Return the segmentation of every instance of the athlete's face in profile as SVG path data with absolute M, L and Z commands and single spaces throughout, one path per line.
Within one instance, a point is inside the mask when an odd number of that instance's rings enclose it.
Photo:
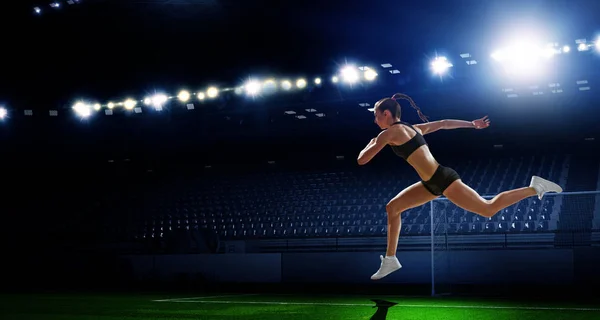
M 388 127 L 386 113 L 378 110 L 374 110 L 374 116 L 375 120 L 373 121 L 381 128 L 379 129 L 384 129 Z

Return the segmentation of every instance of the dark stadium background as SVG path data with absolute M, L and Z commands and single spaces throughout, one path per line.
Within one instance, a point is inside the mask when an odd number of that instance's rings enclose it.
M 269 236 L 228 238 L 199 225 L 205 248 L 190 246 L 187 235 L 165 235 L 161 245 L 136 238 L 141 233 L 133 230 L 154 212 L 204 212 L 211 205 L 177 200 L 177 196 L 200 199 L 214 181 L 242 181 L 251 192 L 220 204 L 237 212 L 255 197 L 251 186 L 269 187 L 266 177 L 285 176 L 301 181 L 312 174 L 369 178 L 377 185 L 401 176 L 408 185 L 419 177 L 387 148 L 366 166 L 357 166 L 356 155 L 379 131 L 370 112 L 358 104 L 374 102 L 397 92 L 409 94 L 431 120 L 452 119 L 472 120 L 488 115 L 493 123 L 489 129 L 445 131 L 425 136 L 438 162 L 462 165 L 461 175 L 480 182 L 466 164 L 479 160 L 492 163 L 509 159 L 568 159 L 565 192 L 590 192 L 598 190 L 600 172 L 598 109 L 599 50 L 579 53 L 575 39 L 597 40 L 600 3 L 596 1 L 477 1 L 473 0 L 404 2 L 384 1 L 309 1 L 83 0 L 54 9 L 45 2 L 17 1 L 0 8 L 0 105 L 8 109 L 8 116 L 0 122 L 0 165 L 3 260 L 2 282 L 12 290 L 174 290 L 209 291 L 221 284 L 227 288 L 268 288 L 250 278 L 268 279 L 259 256 L 243 276 L 231 276 L 231 270 L 244 269 L 261 250 L 298 260 L 290 243 L 304 237 Z M 463 292 L 462 283 L 476 290 L 501 285 L 509 292 L 523 290 L 580 293 L 598 280 L 597 194 L 581 195 L 558 211 L 561 221 L 549 248 L 524 248 L 555 262 L 567 256 L 570 262 L 548 267 L 541 277 L 512 255 L 510 245 L 460 253 L 465 265 L 518 265 L 523 275 L 508 286 L 468 268 L 448 292 Z M 267 285 L 286 291 L 323 287 L 353 290 L 430 293 L 429 275 L 413 284 L 401 275 L 404 269 L 374 285 L 368 278 L 377 268 L 385 233 L 371 236 L 377 244 L 353 247 L 333 231 L 314 238 L 330 240 L 305 251 L 312 254 L 314 278 L 280 262 L 282 275 Z M 217 99 L 194 103 L 194 110 L 173 98 L 160 113 L 142 105 L 142 114 L 116 108 L 112 116 L 99 112 L 84 120 L 71 109 L 80 98 L 103 103 L 142 98 L 161 92 L 174 96 L 183 88 L 193 92 L 212 86 L 237 87 L 250 77 L 307 78 L 308 87 L 252 98 L 223 91 Z M 571 52 L 555 57 L 545 75 L 526 79 L 505 77 L 490 55 L 506 34 L 533 30 L 543 37 L 571 47 Z M 334 84 L 329 79 L 347 63 L 377 68 L 378 76 L 375 82 L 354 85 Z M 403 241 L 411 236 L 401 233 L 398 257 L 403 263 L 429 268 L 429 246 L 413 249 L 420 252 L 403 262 Z M 448 57 L 454 65 L 444 77 L 431 74 L 430 62 L 437 55 Z M 177 266 L 220 264 L 222 275 L 179 272 Z M 150 256 L 162 260 L 164 269 L 154 266 L 149 274 L 138 274 L 134 265 L 146 265 Z M 345 253 L 345 261 L 366 261 L 356 268 L 348 262 L 340 266 L 325 257 Z M 403 121 L 420 123 L 415 111 L 403 102 Z M 506 257 L 475 258 L 482 251 L 490 251 L 507 250 Z M 552 94 L 548 83 L 561 83 L 562 94 Z M 461 55 L 468 52 L 479 63 L 468 66 Z M 392 75 L 380 65 L 388 62 L 401 73 Z M 326 192 L 350 193 L 342 183 Z M 275 186 L 287 192 L 293 187 L 280 179 Z M 519 98 L 507 98 L 506 87 L 519 91 Z M 292 110 L 308 117 L 301 120 L 284 112 Z M 539 85 L 543 95 L 532 94 L 531 85 Z M 590 90 L 581 91 L 579 81 L 586 80 Z M 321 86 L 312 85 L 313 77 L 323 78 Z M 267 241 L 257 250 L 256 239 Z M 43 9 L 39 15 L 33 11 L 35 5 Z M 298 188 L 311 188 L 310 181 Z

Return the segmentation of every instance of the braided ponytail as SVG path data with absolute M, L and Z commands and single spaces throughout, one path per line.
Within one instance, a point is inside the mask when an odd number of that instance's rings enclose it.
M 405 94 L 399 93 L 397 93 L 393 95 L 391 99 L 395 100 L 399 99 L 403 99 L 408 100 L 410 104 L 417 112 L 421 120 L 425 122 L 429 122 L 428 119 L 428 117 L 423 114 L 420 109 L 412 99 L 411 97 Z

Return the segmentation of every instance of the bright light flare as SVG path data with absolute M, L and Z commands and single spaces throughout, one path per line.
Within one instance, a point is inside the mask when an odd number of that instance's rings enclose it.
M 532 61 L 537 60 L 541 57 L 549 57 L 553 56 L 557 52 L 552 46 L 541 47 L 531 43 L 519 43 L 503 49 L 496 51 L 491 55 L 494 60 L 501 62 L 528 61 Z
M 152 105 L 157 108 L 162 106 L 168 99 L 168 98 L 166 95 L 162 94 L 157 94 L 152 97 Z
M 370 69 L 366 69 L 364 73 L 364 76 L 367 81 L 371 81 L 375 80 L 375 78 L 379 75 L 375 71 L 369 68 Z
M 258 81 L 254 80 L 251 80 L 247 82 L 244 87 L 246 92 L 246 94 L 253 96 L 257 95 L 260 91 L 261 89 L 261 85 Z
M 453 67 L 452 63 L 451 63 L 446 59 L 448 58 L 441 56 L 443 57 L 437 57 L 431 62 L 431 66 L 432 70 L 435 74 L 442 74 L 446 72 L 449 68 Z
M 292 85 L 290 81 L 286 80 L 284 80 L 283 82 L 282 80 L 281 86 L 285 91 L 286 89 L 286 91 L 291 89 Z
M 190 93 L 188 91 L 184 90 L 181 90 L 178 95 L 178 99 L 183 102 L 185 102 L 189 100 L 190 98 Z
M 296 82 L 296 86 L 299 88 L 303 88 L 306 87 L 307 83 L 305 79 L 298 79 Z
M 6 109 L 2 107 L 0 107 L 0 119 L 2 119 L 6 118 L 8 113 Z
M 219 90 L 215 87 L 210 87 L 207 91 L 207 96 L 210 98 L 215 98 L 219 94 Z
M 276 91 L 277 87 L 277 82 L 274 80 L 276 79 L 268 79 L 262 83 L 262 92 L 265 93 L 273 93 Z
M 501 63 L 506 73 L 513 75 L 541 75 L 544 70 L 544 63 L 550 60 L 554 55 L 559 54 L 561 50 L 556 48 L 552 45 L 541 46 L 534 43 L 526 42 L 521 42 L 497 51 L 492 54 L 493 59 Z M 564 47 L 561 51 L 565 51 Z
M 351 83 L 349 84 L 356 83 L 359 79 L 359 74 L 357 70 L 354 66 L 345 66 L 341 71 L 342 80 L 347 83 Z
M 82 117 L 89 117 L 91 114 L 91 110 L 90 106 L 82 102 L 77 102 L 73 107 L 76 113 Z
M 130 110 L 134 109 L 137 103 L 137 101 L 131 99 L 127 99 L 124 103 L 125 109 Z

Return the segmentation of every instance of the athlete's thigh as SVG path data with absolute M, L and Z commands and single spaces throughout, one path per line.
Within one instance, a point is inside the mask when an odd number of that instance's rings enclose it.
M 486 200 L 481 197 L 478 193 L 459 179 L 453 182 L 444 192 L 444 196 L 450 200 L 454 204 L 463 209 L 471 212 L 478 213 L 485 212 L 487 208 L 488 204 Z
M 404 189 L 400 193 L 390 200 L 387 206 L 395 212 L 401 212 L 424 204 L 438 197 L 439 196 L 434 195 L 427 190 L 421 182 L 417 182 Z

